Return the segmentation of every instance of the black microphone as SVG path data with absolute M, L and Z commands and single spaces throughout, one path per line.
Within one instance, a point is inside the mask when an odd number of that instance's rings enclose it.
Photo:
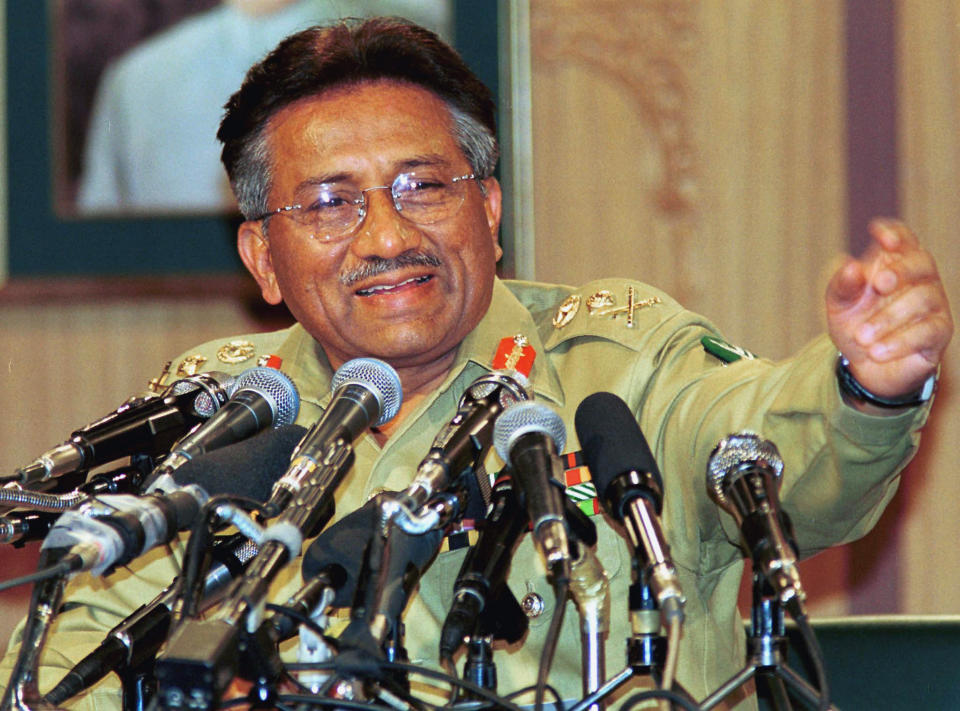
M 521 372 L 496 370 L 481 376 L 471 383 L 461 397 L 456 413 L 435 437 L 429 451 L 421 461 L 410 485 L 399 499 L 404 508 L 394 512 L 394 521 L 402 528 L 412 531 L 416 528 L 408 523 L 406 516 L 419 510 L 431 497 L 453 485 L 462 474 L 478 466 L 486 455 L 493 440 L 494 423 L 504 408 L 516 402 L 530 399 L 526 378 Z M 488 482 L 484 493 L 490 490 Z
M 327 523 L 332 513 L 334 488 L 353 461 L 353 450 L 350 442 L 337 435 L 316 463 L 316 471 L 306 478 L 301 489 L 264 532 L 260 552 L 243 576 L 232 586 L 215 618 L 201 621 L 189 620 L 173 634 L 157 663 L 156 673 L 167 707 L 178 706 L 183 700 L 201 697 L 218 698 L 235 674 L 239 663 L 238 654 L 243 630 L 255 627 L 271 582 L 290 560 L 300 554 L 304 536 Z
M 290 454 L 305 430 L 296 424 L 262 431 L 256 436 L 188 461 L 166 480 L 165 495 L 155 493 L 143 496 L 105 495 L 85 502 L 75 509 L 62 514 L 43 543 L 43 548 L 68 547 L 77 568 L 100 575 L 171 539 L 178 531 L 187 529 L 197 520 L 203 505 L 210 496 L 229 495 L 263 501 L 269 494 L 272 484 L 284 470 Z
M 283 605 L 284 609 L 292 611 L 305 618 L 309 618 L 329 591 L 334 595 L 346 585 L 348 577 L 347 571 L 340 565 L 336 563 L 330 563 L 321 567 L 319 571 L 313 576 Z M 279 641 L 283 641 L 293 636 L 298 630 L 301 621 L 294 616 L 279 611 L 274 614 L 270 622 L 276 632 Z
M 501 476 L 494 485 L 492 493 L 492 508 L 485 520 L 475 545 L 469 548 L 454 585 L 454 600 L 442 626 L 439 643 L 440 660 L 451 659 L 463 644 L 466 637 L 474 633 L 482 612 L 487 609 L 489 601 L 507 597 L 515 599 L 506 582 L 512 556 L 517 543 L 529 524 L 528 516 L 509 476 Z M 519 616 L 505 614 L 500 608 L 500 621 L 506 622 L 498 629 L 509 644 L 518 641 L 527 629 L 527 619 L 521 610 Z
M 564 490 L 562 466 L 558 455 L 566 441 L 565 425 L 559 415 L 547 406 L 531 401 L 512 404 L 497 419 L 494 431 L 494 444 L 501 459 L 510 464 L 512 475 L 522 491 L 532 528 L 532 534 L 550 573 L 557 582 L 569 582 L 572 557 L 568 532 L 564 514 Z
M 248 439 L 190 460 L 174 472 L 173 478 L 177 485 L 197 484 L 211 496 L 237 493 L 239 488 L 243 496 L 262 502 L 269 497 L 273 483 L 286 471 L 293 450 L 306 432 L 306 428 L 296 425 L 286 425 L 273 429 L 268 429 Z M 0 516 L 0 543 L 9 543 L 16 547 L 21 547 L 30 541 L 43 540 L 62 512 L 80 503 L 87 497 L 119 493 L 137 493 L 143 475 L 137 468 L 123 467 L 111 471 L 96 474 L 70 494 L 49 495 L 60 500 L 64 504 L 55 510 L 41 509 L 19 509 Z M 237 479 L 237 473 L 244 471 L 255 473 L 255 477 Z M 35 492 L 24 492 L 25 495 L 36 496 Z
M 742 537 L 755 566 L 766 578 L 781 601 L 795 617 L 803 613 L 803 603 L 806 596 L 801 584 L 797 563 L 797 549 L 789 516 L 780 508 L 779 494 L 783 465 L 782 459 L 775 445 L 751 432 L 743 432 L 725 437 L 713 451 L 708 461 L 707 472 L 707 485 L 709 493 L 718 505 L 732 515 L 740 528 Z
M 660 527 L 659 518 L 662 512 L 662 479 L 655 460 L 633 413 L 622 399 L 612 393 L 598 392 L 587 397 L 580 404 L 575 415 L 575 426 L 585 459 L 604 509 L 612 518 L 625 525 L 635 554 L 642 554 L 641 565 L 650 572 L 650 584 L 665 623 L 676 617 L 682 622 L 685 599 L 670 556 L 669 547 Z
M 31 511 L 15 511 L 0 517 L 0 543 L 9 543 L 16 547 L 21 547 L 30 541 L 41 540 L 46 536 L 61 512 Z
M 268 518 L 277 515 L 300 491 L 305 483 L 315 472 L 330 446 L 338 441 L 352 442 L 369 427 L 381 426 L 393 418 L 399 410 L 402 399 L 402 388 L 398 375 L 389 364 L 375 358 L 356 358 L 342 365 L 332 377 L 333 395 L 320 420 L 312 426 L 294 451 L 288 470 L 275 484 L 268 503 L 263 507 L 263 514 Z
M 160 396 L 132 399 L 104 417 L 72 433 L 68 441 L 43 453 L 33 462 L 17 471 L 20 485 L 27 486 L 79 470 L 84 470 L 133 454 L 156 455 L 167 451 L 174 442 L 192 427 L 213 415 L 229 399 L 234 383 L 234 377 L 222 373 L 213 372 L 197 375 L 175 382 Z
M 267 501 L 275 483 L 286 471 L 295 448 L 307 432 L 306 428 L 294 423 L 266 429 L 249 438 L 202 455 L 186 462 L 172 473 L 172 479 L 179 487 L 195 483 L 212 497 L 223 494 L 242 496 L 260 502 Z
M 43 698 L 47 704 L 58 705 L 87 689 L 111 672 L 124 668 L 135 669 L 154 658 L 167 637 L 177 595 L 177 587 L 175 582 L 152 600 L 139 608 L 110 630 L 97 648 L 82 659 Z M 213 607 L 229 582 L 240 574 L 257 552 L 257 546 L 241 534 L 226 537 L 220 537 L 215 541 L 212 553 L 213 562 L 205 578 L 202 596 L 202 609 Z
M 164 477 L 198 456 L 245 439 L 271 426 L 276 427 L 293 423 L 299 412 L 300 400 L 298 391 L 292 380 L 280 371 L 269 367 L 254 367 L 243 372 L 236 380 L 234 393 L 229 400 L 208 420 L 173 444 L 169 453 L 151 473 L 146 483 L 147 493 L 163 486 Z
M 390 494 L 381 494 L 325 529 L 308 547 L 302 558 L 301 569 L 303 580 L 309 581 L 321 573 L 327 566 L 336 565 L 345 571 L 346 579 L 339 587 L 332 603 L 333 607 L 349 607 L 356 596 L 364 561 L 364 551 L 372 538 L 381 534 L 380 521 L 380 499 Z M 421 550 L 420 546 L 414 546 L 414 558 L 418 559 L 434 545 L 428 541 Z M 406 536 L 413 543 L 423 537 L 417 536 Z

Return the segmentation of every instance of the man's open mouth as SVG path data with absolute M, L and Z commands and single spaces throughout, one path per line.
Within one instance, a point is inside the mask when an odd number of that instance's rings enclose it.
M 373 286 L 368 288 L 357 290 L 356 294 L 360 296 L 368 296 L 376 294 L 384 294 L 393 292 L 412 285 L 425 283 L 432 279 L 433 275 L 422 275 L 405 280 L 396 284 L 382 285 Z

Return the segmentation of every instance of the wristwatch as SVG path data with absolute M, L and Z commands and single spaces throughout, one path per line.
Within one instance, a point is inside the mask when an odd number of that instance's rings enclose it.
M 848 395 L 861 401 L 883 408 L 902 408 L 920 405 L 930 400 L 934 392 L 937 381 L 937 374 L 932 374 L 919 389 L 895 398 L 882 397 L 871 392 L 858 382 L 849 369 L 849 360 L 839 353 L 836 363 L 836 373 L 841 390 Z

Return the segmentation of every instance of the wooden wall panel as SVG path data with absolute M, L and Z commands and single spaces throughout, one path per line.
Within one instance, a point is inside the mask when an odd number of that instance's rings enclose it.
M 636 276 L 667 290 L 690 307 L 714 318 L 736 341 L 775 358 L 790 352 L 822 328 L 821 297 L 826 267 L 845 244 L 842 51 L 842 4 L 771 3 L 754 0 L 673 3 L 566 0 L 531 3 L 537 279 L 576 282 L 603 275 Z
M 960 181 L 960 2 L 953 0 L 934 3 L 913 0 L 898 3 L 898 41 L 900 128 L 900 187 L 904 216 L 938 259 L 956 317 L 960 304 L 960 207 L 957 188 Z M 907 499 L 900 555 L 902 574 L 901 606 L 904 611 L 922 613 L 960 613 L 960 555 L 954 542 L 960 537 L 956 443 L 960 441 L 960 339 L 955 336 L 942 371 L 942 386 L 920 458 L 909 468 L 905 483 Z

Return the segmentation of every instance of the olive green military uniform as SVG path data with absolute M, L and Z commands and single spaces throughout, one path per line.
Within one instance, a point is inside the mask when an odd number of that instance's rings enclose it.
M 794 521 L 799 544 L 806 555 L 867 533 L 896 489 L 898 473 L 913 454 L 928 406 L 883 419 L 860 414 L 842 403 L 834 374 L 835 349 L 826 337 L 816 339 L 793 358 L 777 363 L 746 357 L 729 364 L 704 350 L 701 338 L 718 335 L 711 324 L 645 284 L 604 279 L 579 288 L 497 281 L 489 312 L 463 342 L 451 372 L 436 393 L 410 416 L 382 448 L 368 435 L 355 442 L 356 462 L 335 496 L 338 518 L 356 509 L 380 489 L 404 490 L 441 426 L 450 419 L 466 386 L 489 369 L 500 339 L 522 333 L 538 354 L 529 379 L 536 398 L 558 410 L 567 426 L 567 451 L 579 449 L 572 423 L 577 406 L 590 393 L 606 390 L 620 395 L 635 412 L 662 471 L 664 483 L 663 525 L 687 601 L 677 680 L 701 700 L 742 666 L 745 655 L 741 617 L 735 607 L 743 568 L 734 521 L 707 496 L 705 469 L 710 451 L 728 434 L 749 429 L 777 444 L 785 462 L 781 496 Z M 171 556 L 158 549 L 129 570 L 104 579 L 79 578 L 68 591 L 69 607 L 59 618 L 45 653 L 41 689 L 46 691 L 62 673 L 101 640 L 105 631 L 171 581 L 177 571 Z M 298 422 L 307 427 L 319 418 L 330 397 L 331 369 L 320 347 L 298 324 L 284 331 L 211 342 L 174 360 L 171 382 L 181 362 L 205 370 L 240 371 L 268 358 L 296 381 L 302 401 Z M 524 644 L 496 654 L 500 694 L 532 684 L 554 603 L 538 557 L 526 536 L 513 561 L 509 583 L 518 600 L 529 594 L 540 595 L 546 604 L 543 613 L 532 620 Z M 441 552 L 427 572 L 406 613 L 406 647 L 414 664 L 436 665 L 439 627 L 451 603 L 453 587 L 465 550 Z M 597 553 L 610 580 L 612 621 L 606 652 L 608 677 L 625 667 L 625 641 L 628 636 L 627 587 L 630 581 L 629 548 L 620 534 L 599 517 Z M 570 606 L 549 680 L 565 699 L 580 698 L 581 671 L 578 614 Z M 120 706 L 113 675 L 85 697 L 96 709 Z M 300 584 L 299 563 L 288 566 L 271 599 L 283 602 Z M 610 312 L 625 305 L 630 286 L 635 287 L 631 326 L 626 311 Z M 496 471 L 502 463 L 493 460 L 487 470 Z M 5 680 L 13 658 L 4 661 Z

